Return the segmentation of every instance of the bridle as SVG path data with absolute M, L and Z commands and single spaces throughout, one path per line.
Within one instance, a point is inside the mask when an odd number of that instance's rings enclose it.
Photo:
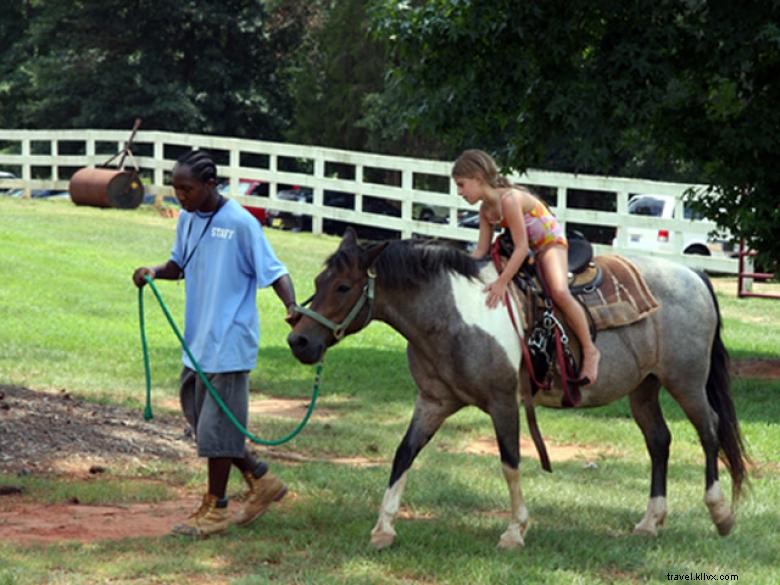
M 343 320 L 339 323 L 334 322 L 321 314 L 306 307 L 311 303 L 315 295 L 310 297 L 300 305 L 297 304 L 292 307 L 292 310 L 308 317 L 319 323 L 332 331 L 334 336 L 337 341 L 341 339 L 345 334 L 346 330 L 352 323 L 364 306 L 368 303 L 368 311 L 363 326 L 365 326 L 372 318 L 376 273 L 373 268 L 369 268 L 367 272 L 368 278 L 367 282 L 364 286 L 361 295 Z

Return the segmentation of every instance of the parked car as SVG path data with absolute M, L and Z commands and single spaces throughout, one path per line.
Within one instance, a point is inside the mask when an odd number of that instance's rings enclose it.
M 458 226 L 471 228 L 478 229 L 480 224 L 478 211 L 461 211 L 458 215 Z
M 12 180 L 17 179 L 16 175 L 10 172 L 6 171 L 0 171 L 0 181 L 5 180 Z M 0 187 L 0 193 L 6 194 L 12 191 L 12 188 Z
M 672 251 L 676 245 L 675 238 L 679 236 L 668 228 L 636 227 L 629 226 L 617 228 L 627 230 L 627 248 L 654 252 Z M 675 209 L 676 201 L 675 197 L 667 195 L 641 194 L 633 196 L 628 202 L 628 214 L 669 219 L 675 218 Z M 694 233 L 682 232 L 682 248 L 684 254 L 710 255 L 723 252 L 723 242 L 711 240 L 705 233 Z M 689 206 L 683 205 L 683 219 L 695 220 L 704 218 Z M 613 242 L 613 246 L 617 244 L 617 236 Z
M 240 179 L 236 189 L 236 195 L 243 196 L 258 196 L 267 197 L 269 192 L 269 184 L 263 181 L 250 179 Z M 249 206 L 242 206 L 262 224 L 265 225 L 268 223 L 267 209 L 257 206 Z M 229 182 L 224 182 L 217 186 L 218 192 L 224 196 L 230 196 L 230 186 Z
M 412 209 L 412 214 L 415 219 L 423 221 L 438 223 L 447 223 L 449 219 L 449 207 L 435 206 L 419 203 L 414 203 Z
M 30 192 L 30 198 L 38 198 L 65 197 L 69 196 L 68 191 L 63 189 L 32 189 Z M 24 196 L 25 190 L 17 187 L 0 188 L 0 191 L 3 195 L 16 198 L 20 198 Z M 0 180 L 15 180 L 19 178 L 14 173 L 7 171 L 0 171 Z
M 69 198 L 70 194 L 67 190 L 57 189 L 32 189 L 30 192 L 30 198 L 58 198 L 56 199 L 65 198 Z M 16 198 L 20 198 L 24 197 L 24 189 L 18 188 L 6 191 L 4 195 Z
M 267 182 L 259 180 L 249 179 L 240 179 L 236 189 L 236 194 L 242 196 L 262 196 L 267 197 L 269 193 L 269 186 Z M 219 193 L 225 196 L 230 195 L 230 183 L 226 181 L 219 184 L 217 188 Z
M 462 210 L 458 212 L 457 226 L 464 227 L 478 230 L 480 222 L 479 217 L 479 212 L 476 210 Z M 478 234 L 474 233 L 473 240 L 468 241 L 458 240 L 446 238 L 442 238 L 442 241 L 466 252 L 470 253 L 475 249 L 477 244 Z
M 323 231 L 328 234 L 337 235 L 342 235 L 349 225 L 354 228 L 359 238 L 369 240 L 379 240 L 399 238 L 401 233 L 397 230 L 359 224 L 354 224 L 340 220 L 323 219 Z M 268 226 L 296 231 L 311 231 L 311 216 L 307 214 L 300 214 L 284 211 L 268 210 Z M 400 206 L 387 200 L 371 197 L 364 197 L 362 208 L 364 212 L 395 217 L 401 217 Z M 344 209 L 354 209 L 354 194 L 350 193 L 333 191 L 325 191 L 323 198 L 325 205 Z M 313 203 L 313 193 L 311 189 L 298 187 L 279 191 L 276 195 L 279 199 L 304 203 Z
M 287 230 L 296 231 L 311 231 L 311 217 L 303 214 L 277 210 L 268 210 L 267 215 L 267 224 L 271 227 Z M 293 187 L 294 188 L 281 190 L 277 192 L 277 198 L 286 201 L 296 201 L 304 203 L 311 203 L 313 200 L 313 191 L 307 188 Z

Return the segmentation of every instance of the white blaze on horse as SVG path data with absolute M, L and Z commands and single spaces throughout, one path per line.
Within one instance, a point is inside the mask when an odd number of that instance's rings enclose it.
M 408 364 L 419 390 L 411 422 L 395 454 L 390 478 L 370 540 L 380 549 L 392 543 L 396 535 L 394 527 L 408 471 L 415 458 L 448 416 L 468 405 L 479 407 L 492 418 L 511 504 L 511 520 L 498 545 L 509 548 L 523 545 L 529 517 L 520 485 L 519 462 L 519 400 L 530 381 L 521 363 L 522 343 L 506 308 L 487 309 L 483 287 L 497 277 L 493 264 L 478 261 L 453 248 L 412 240 L 361 246 L 350 229 L 315 281 L 316 289 L 309 308 L 298 308 L 303 314 L 287 339 L 293 353 L 303 363 L 314 364 L 344 336 L 358 332 L 374 318 L 387 323 L 407 339 Z M 721 339 L 719 308 L 708 279 L 685 267 L 657 259 L 636 258 L 634 262 L 660 307 L 637 323 L 599 332 L 596 342 L 602 356 L 598 382 L 582 388 L 578 408 L 602 406 L 628 395 L 632 413 L 645 438 L 652 465 L 649 499 L 646 512 L 634 532 L 655 535 L 666 519 L 666 478 L 671 436 L 658 403 L 662 384 L 678 403 L 698 432 L 705 456 L 705 503 L 720 535 L 728 534 L 735 521 L 734 508 L 746 476 L 747 462 L 729 389 L 728 356 Z M 551 391 L 537 392 L 535 401 L 545 406 L 561 407 L 563 394 L 558 382 Z M 731 473 L 732 504 L 728 503 L 718 482 L 718 455 Z M 516 314 L 522 314 L 524 307 L 515 305 Z

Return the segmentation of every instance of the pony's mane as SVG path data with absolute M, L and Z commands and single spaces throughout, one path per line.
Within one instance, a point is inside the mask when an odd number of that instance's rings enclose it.
M 479 271 L 478 261 L 455 247 L 434 241 L 421 239 L 409 239 L 407 240 L 396 240 L 389 243 L 376 259 L 375 266 L 378 282 L 381 286 L 392 289 L 413 289 L 433 280 L 444 272 L 455 272 L 469 278 L 477 278 Z M 339 270 L 344 269 L 353 260 L 348 253 L 338 249 L 326 262 L 327 266 Z M 365 251 L 371 247 L 363 245 L 360 251 Z

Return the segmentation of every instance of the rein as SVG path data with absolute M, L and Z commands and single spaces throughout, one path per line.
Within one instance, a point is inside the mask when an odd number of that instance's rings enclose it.
M 344 336 L 347 329 L 350 326 L 364 306 L 368 303 L 368 313 L 364 322 L 364 326 L 371 320 L 375 295 L 375 288 L 376 272 L 372 267 L 367 270 L 368 280 L 364 286 L 360 297 L 341 323 L 337 323 L 325 317 L 319 313 L 308 308 L 305 306 L 312 302 L 314 295 L 310 297 L 300 305 L 293 305 L 292 310 L 308 317 L 319 323 L 332 331 L 336 340 L 340 340 Z
M 529 378 L 529 385 L 521 384 L 521 392 L 529 430 L 540 459 L 540 464 L 544 470 L 551 472 L 551 466 L 545 444 L 537 423 L 530 384 L 540 386 L 535 378 L 533 365 L 527 343 L 516 322 L 512 308 L 509 293 L 507 288 L 504 300 L 514 329 L 517 335 L 522 350 L 521 367 L 524 360 L 526 364 L 526 368 Z M 497 239 L 491 248 L 491 257 L 499 274 L 501 270 L 499 243 Z
M 182 347 L 190 359 L 199 377 L 206 387 L 212 398 L 236 428 L 248 439 L 254 443 L 269 446 L 276 446 L 288 442 L 302 431 L 314 410 L 319 392 L 322 368 L 322 362 L 317 364 L 311 399 L 306 412 L 302 420 L 295 429 L 281 439 L 268 440 L 253 436 L 229 409 L 210 382 L 192 354 L 175 323 L 152 279 L 146 274 L 145 279 L 156 297 L 164 314 L 172 328 Z M 149 420 L 153 418 L 151 406 L 151 380 L 148 349 L 145 330 L 143 294 L 143 288 L 139 288 L 138 300 L 140 331 L 143 353 L 146 387 L 146 403 L 144 411 L 144 419 Z

